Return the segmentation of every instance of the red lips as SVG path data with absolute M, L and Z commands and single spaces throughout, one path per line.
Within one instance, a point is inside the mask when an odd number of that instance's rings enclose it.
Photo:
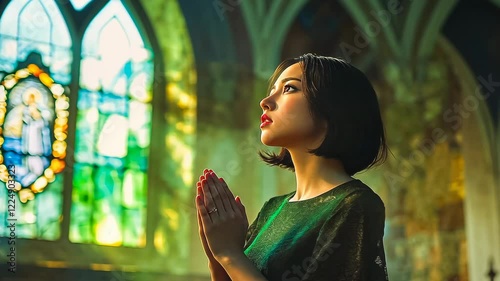
M 265 114 L 264 113 L 261 117 L 261 124 L 260 126 L 261 128 L 267 125 L 272 123 L 273 122 L 271 118 L 270 118 Z

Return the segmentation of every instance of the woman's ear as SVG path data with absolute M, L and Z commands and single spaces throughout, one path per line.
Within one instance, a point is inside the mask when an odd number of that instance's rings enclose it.
M 325 135 L 328 129 L 328 124 L 327 120 L 323 119 L 320 120 L 316 122 L 317 126 L 318 129 L 324 131 Z
M 327 128 L 328 130 L 328 122 L 326 120 L 322 120 L 321 122 L 322 124 L 322 128 L 326 130 Z

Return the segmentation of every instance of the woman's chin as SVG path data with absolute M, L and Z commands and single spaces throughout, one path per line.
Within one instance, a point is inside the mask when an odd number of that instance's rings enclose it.
M 264 136 L 265 135 L 261 135 L 261 143 L 265 145 L 270 146 L 270 142 L 271 143 L 269 138 Z
M 265 136 L 261 136 L 261 140 L 262 144 L 266 145 L 267 146 L 282 146 L 281 144 L 274 139 L 273 139 Z

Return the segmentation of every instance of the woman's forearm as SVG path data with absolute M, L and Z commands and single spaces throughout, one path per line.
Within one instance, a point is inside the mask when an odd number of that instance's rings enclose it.
M 227 274 L 225 270 L 217 261 L 213 262 L 209 261 L 209 268 L 211 277 L 211 281 L 232 281 L 228 274 Z
M 248 258 L 244 253 L 231 256 L 222 258 L 218 260 L 220 264 L 225 270 L 225 272 L 230 276 L 231 280 L 246 281 L 267 281 L 267 280 L 252 262 Z

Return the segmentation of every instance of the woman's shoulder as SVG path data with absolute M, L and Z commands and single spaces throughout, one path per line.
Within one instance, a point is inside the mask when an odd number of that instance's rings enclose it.
M 378 212 L 376 211 L 385 212 L 385 206 L 380 196 L 370 187 L 358 179 L 355 184 L 351 185 L 351 188 L 347 191 L 343 200 L 342 199 L 342 204 L 346 208 L 353 208 L 365 210 L 369 210 L 371 212 Z
M 355 179 L 339 188 L 335 188 L 324 194 L 326 196 L 319 196 L 309 203 L 314 203 L 315 201 L 324 203 L 329 202 L 337 206 L 339 205 L 344 208 L 360 208 L 368 210 L 377 211 L 377 210 L 384 211 L 385 207 L 383 202 L 379 195 L 370 187 L 360 180 Z M 265 202 L 261 209 L 261 212 L 266 213 L 273 212 L 281 207 L 280 206 L 290 199 L 295 193 L 294 191 L 288 193 L 272 197 Z M 335 200 L 325 200 L 325 198 L 333 199 Z
M 284 203 L 284 201 L 291 197 L 294 192 L 290 192 L 285 194 L 279 195 L 272 197 L 265 202 L 262 208 L 264 211 L 264 209 L 271 210 L 275 210 L 279 208 L 280 205 Z
M 375 204 L 383 204 L 383 203 L 379 195 L 369 186 L 362 181 L 358 179 L 354 179 L 344 183 L 324 193 L 312 198 L 311 202 L 331 202 L 332 204 L 336 204 L 340 201 L 348 202 L 352 201 Z M 273 197 L 274 201 L 280 202 L 285 199 L 291 197 L 296 192 L 292 192 L 287 194 L 279 196 Z

